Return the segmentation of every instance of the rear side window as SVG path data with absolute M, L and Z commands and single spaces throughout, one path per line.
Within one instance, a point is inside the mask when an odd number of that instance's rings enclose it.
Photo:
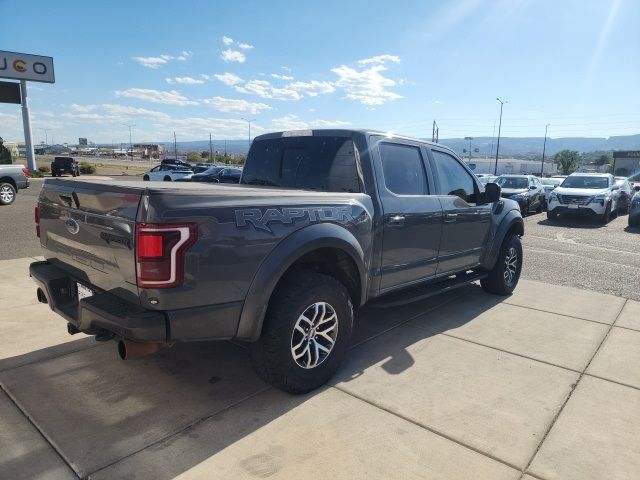
M 385 185 L 388 190 L 398 195 L 424 195 L 428 194 L 427 182 L 421 153 L 419 147 L 388 143 L 380 143 L 379 148 L 383 170 Z
M 286 137 L 253 141 L 241 178 L 243 184 L 272 186 L 334 192 L 361 192 L 355 145 L 350 138 L 329 136 L 309 136 L 307 137 Z
M 442 195 L 454 195 L 459 197 L 469 203 L 475 202 L 475 184 L 471 176 L 459 162 L 452 156 L 448 154 L 434 150 L 432 150 L 437 170 Z M 522 179 L 525 189 L 527 186 L 527 179 Z

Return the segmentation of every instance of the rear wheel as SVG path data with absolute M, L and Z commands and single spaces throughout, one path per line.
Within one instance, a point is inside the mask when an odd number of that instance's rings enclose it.
M 260 339 L 251 346 L 251 358 L 254 369 L 267 382 L 278 388 L 291 393 L 306 393 L 326 383 L 339 367 L 348 347 L 353 325 L 353 308 L 349 294 L 343 285 L 332 277 L 312 271 L 303 270 L 291 274 L 278 286 L 269 303 Z
M 522 244 L 519 236 L 513 233 L 503 241 L 496 263 L 487 277 L 481 280 L 481 286 L 486 292 L 501 295 L 510 295 L 517 285 L 521 272 L 523 256 Z
M 143 181 L 149 181 L 150 179 L 148 175 L 144 175 L 143 177 Z
M 14 187 L 9 183 L 2 183 L 0 186 L 0 205 L 9 205 L 13 203 L 15 199 L 16 195 L 16 191 Z
M 167 176 L 165 176 L 163 180 L 163 181 L 168 182 L 172 181 L 171 177 Z

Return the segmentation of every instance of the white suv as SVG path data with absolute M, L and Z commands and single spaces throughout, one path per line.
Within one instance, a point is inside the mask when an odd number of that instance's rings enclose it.
M 573 173 L 566 178 L 562 184 L 550 193 L 548 202 L 547 215 L 548 219 L 555 219 L 560 214 L 578 214 L 595 216 L 605 223 L 609 221 L 613 212 L 617 211 L 620 185 L 616 185 L 613 175 L 605 174 Z

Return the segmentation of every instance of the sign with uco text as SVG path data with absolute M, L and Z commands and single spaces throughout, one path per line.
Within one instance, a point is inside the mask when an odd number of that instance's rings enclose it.
M 4 78 L 33 81 L 49 83 L 55 83 L 53 57 L 40 56 L 13 52 L 0 51 L 0 78 Z

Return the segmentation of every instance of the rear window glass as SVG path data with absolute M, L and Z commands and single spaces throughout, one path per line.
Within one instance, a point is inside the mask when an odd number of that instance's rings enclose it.
M 337 192 L 361 192 L 354 144 L 351 138 L 327 136 L 314 136 L 312 137 L 290 137 L 253 141 L 242 175 L 242 184 L 271 186 Z

